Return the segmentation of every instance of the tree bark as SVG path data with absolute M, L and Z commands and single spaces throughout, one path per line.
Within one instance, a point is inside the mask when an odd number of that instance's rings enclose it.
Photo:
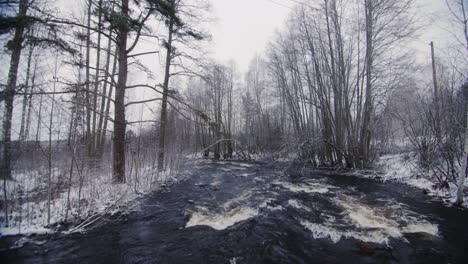
M 37 62 L 35 62 L 34 67 L 33 73 L 31 81 L 31 94 L 29 95 L 28 102 L 28 107 L 26 121 L 25 133 L 25 137 L 26 141 L 29 137 L 29 135 L 31 120 L 32 102 L 32 97 L 34 93 L 35 87 L 35 82 L 37 66 Z
M 29 96 L 28 95 L 28 91 L 32 89 L 29 88 L 29 83 L 31 68 L 32 54 L 33 56 L 34 46 L 32 45 L 31 44 L 28 56 L 27 68 L 26 72 L 24 93 L 23 97 L 22 108 L 22 113 L 20 130 L 20 134 L 19 138 L 22 143 L 25 139 L 25 129 L 27 118 L 26 120 L 27 113 L 27 109 Z
M 169 23 L 169 28 L 167 46 L 165 73 L 164 79 L 163 90 L 162 102 L 161 107 L 160 124 L 159 129 L 159 138 L 158 161 L 158 172 L 164 171 L 164 157 L 165 139 L 166 127 L 168 118 L 167 117 L 167 104 L 169 87 L 170 71 L 171 62 L 172 56 L 172 39 L 173 33 L 174 19 L 172 15 L 171 15 Z
M 365 96 L 363 125 L 361 133 L 361 140 L 360 142 L 362 167 L 367 167 L 369 160 L 369 153 L 371 134 L 371 118 L 373 110 L 372 99 L 373 94 L 372 87 L 372 80 L 373 58 L 373 0 L 366 0 L 365 2 L 366 18 L 365 16 L 366 24 L 366 85 Z
M 3 155 L 1 163 L 1 177 L 6 180 L 12 178 L 11 157 L 11 131 L 12 123 L 13 107 L 17 78 L 19 63 L 21 55 L 24 29 L 24 23 L 19 23 L 15 30 L 15 32 L 11 48 L 12 53 L 11 57 L 7 83 L 4 94 L 5 99 L 4 106 L 3 133 Z M 19 10 L 18 17 L 21 18 L 25 16 L 27 11 L 28 0 L 21 0 L 19 3 Z
M 114 87 L 113 85 L 109 85 L 109 89 L 106 102 L 106 108 L 104 117 L 104 121 L 101 138 L 100 140 L 100 144 L 99 148 L 101 152 L 101 154 L 103 154 L 105 143 L 106 138 L 107 128 L 109 121 L 109 117 L 111 101 L 110 98 L 112 98 L 113 89 Z M 118 54 L 114 59 L 111 80 L 115 74 L 117 68 L 118 56 Z
M 462 92 L 464 93 L 465 101 L 465 107 L 464 111 L 465 115 L 464 122 L 464 145 L 463 149 L 461 169 L 460 168 L 458 183 L 457 198 L 455 204 L 459 206 L 463 205 L 464 199 L 464 184 L 466 176 L 468 161 L 468 105 L 468 83 L 465 83 L 463 87 L 462 88 Z
M 101 27 L 102 13 L 102 0 L 99 0 L 98 7 L 98 32 L 97 43 L 96 54 L 97 52 L 96 59 L 96 66 L 95 73 L 94 88 L 93 103 L 92 108 L 93 106 L 92 129 L 92 135 L 91 139 L 92 153 L 95 158 L 96 154 L 97 134 L 97 126 L 96 128 L 98 107 L 97 106 L 98 97 L 99 83 L 100 64 L 101 44 L 101 33 L 102 25 Z
M 119 67 L 118 76 L 118 80 L 116 88 L 114 107 L 114 125 L 113 148 L 113 179 L 114 183 L 125 183 L 125 135 L 126 131 L 125 108 L 125 92 L 128 72 L 127 57 L 127 40 L 128 30 L 126 24 L 119 26 L 118 41 L 118 52 L 119 56 L 118 61 Z M 127 18 L 129 14 L 129 0 L 122 0 L 121 11 L 122 17 Z
M 103 85 L 102 95 L 101 100 L 100 112 L 98 125 L 97 136 L 97 143 L 98 157 L 102 156 L 103 152 L 102 136 L 105 132 L 103 130 L 104 120 L 104 116 L 106 108 L 106 97 L 107 91 L 108 81 L 111 82 L 113 76 L 110 76 L 109 72 L 110 66 L 111 55 L 112 43 L 112 39 L 110 38 L 108 39 L 107 52 L 105 70 L 105 81 Z M 113 28 L 111 24 L 109 31 L 109 36 L 112 36 Z M 107 115 L 109 113 L 106 113 L 106 117 Z
M 89 156 L 91 156 L 92 149 L 91 140 L 91 112 L 90 89 L 90 45 L 91 41 L 90 39 L 91 31 L 90 33 L 91 21 L 91 8 L 92 4 L 91 0 L 88 0 L 87 21 L 86 49 L 86 59 L 85 86 L 86 90 L 85 94 L 86 114 L 86 132 L 87 154 Z

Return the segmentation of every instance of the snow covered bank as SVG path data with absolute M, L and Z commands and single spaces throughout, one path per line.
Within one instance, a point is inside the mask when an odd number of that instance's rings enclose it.
M 5 213 L 3 208 L 1 212 L 0 236 L 5 236 L 23 234 L 42 234 L 54 232 L 58 229 L 62 228 L 64 224 L 68 226 L 79 223 L 78 228 L 70 229 L 76 232 L 82 231 L 96 223 L 95 215 L 114 215 L 119 212 L 123 212 L 131 210 L 138 205 L 135 200 L 150 192 L 163 186 L 168 182 L 173 182 L 179 180 L 172 176 L 178 173 L 170 170 L 158 175 L 152 167 L 148 166 L 139 169 L 138 174 L 134 171 L 130 173 L 125 184 L 113 184 L 111 174 L 108 169 L 94 170 L 85 170 L 81 176 L 74 175 L 70 183 L 65 171 L 57 169 L 53 171 L 52 180 L 50 207 L 50 218 L 48 222 L 48 187 L 42 170 L 32 171 L 25 173 L 17 173 L 13 175 L 14 181 L 7 181 L 8 213 L 8 226 L 5 220 Z M 69 190 L 69 183 L 72 184 Z
M 448 182 L 448 188 L 437 188 L 435 179 L 432 172 L 425 172 L 418 168 L 416 158 L 412 157 L 407 153 L 381 156 L 376 165 L 377 171 L 368 172 L 357 171 L 352 173 L 352 175 L 369 178 L 378 179 L 384 181 L 394 181 L 399 182 L 421 189 L 428 193 L 428 195 L 438 197 L 444 200 L 448 204 L 453 204 L 456 199 L 457 186 L 453 182 Z M 464 207 L 468 207 L 468 201 L 467 203 L 468 196 L 465 195 L 464 203 Z M 468 181 L 465 181 L 465 188 L 468 188 Z

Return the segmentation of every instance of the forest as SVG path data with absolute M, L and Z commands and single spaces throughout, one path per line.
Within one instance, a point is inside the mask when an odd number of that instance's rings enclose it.
M 221 42 L 216 25 L 224 19 L 214 14 L 230 1 L 197 0 L 0 0 L 0 93 L 1 143 L 0 258 L 18 263 L 342 263 L 353 256 L 363 263 L 464 263 L 467 259 L 467 184 L 468 132 L 468 2 L 464 0 L 309 0 L 263 0 L 230 2 L 254 13 L 253 19 L 267 23 L 276 20 L 267 10 L 256 10 L 257 4 L 280 10 L 286 14 L 283 22 L 275 24 L 261 48 L 244 33 L 221 55 L 212 50 Z M 246 65 L 236 58 L 235 45 L 251 47 L 240 55 L 253 54 Z M 251 12 L 235 14 L 238 29 Z M 442 7 L 428 13 L 423 5 Z M 263 30 L 252 26 L 244 31 Z

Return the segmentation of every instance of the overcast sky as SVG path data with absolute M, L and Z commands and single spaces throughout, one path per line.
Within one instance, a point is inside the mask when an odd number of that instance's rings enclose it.
M 236 62 L 240 72 L 245 72 L 250 61 L 256 53 L 262 53 L 276 30 L 281 29 L 293 7 L 300 1 L 309 5 L 319 2 L 319 0 L 208 0 L 211 4 L 213 21 L 209 28 L 213 40 L 205 46 L 210 51 L 213 58 L 222 62 L 232 59 Z M 453 43 L 453 36 L 447 31 L 454 30 L 447 23 L 449 15 L 445 0 L 414 0 L 418 8 L 418 15 L 425 26 L 419 33 L 419 37 L 411 44 L 421 52 L 413 55 L 420 57 L 422 63 L 429 61 L 428 47 L 429 41 L 434 41 L 437 47 L 445 47 Z M 57 0 L 63 10 L 79 10 L 80 1 L 62 0 Z M 151 48 L 142 42 L 141 49 Z M 154 62 L 154 58 L 145 58 L 145 60 Z M 158 66 L 149 61 L 150 66 Z M 354 0 L 341 0 L 345 2 Z M 461 28 L 459 34 L 462 35 Z
M 212 0 L 213 14 L 218 20 L 212 25 L 211 32 L 213 36 L 213 41 L 210 45 L 213 52 L 213 56 L 218 60 L 225 61 L 232 59 L 237 63 L 241 72 L 245 72 L 251 59 L 255 54 L 263 52 L 269 40 L 276 30 L 281 28 L 285 22 L 292 7 L 298 2 L 315 2 L 310 0 Z M 413 45 L 421 52 L 417 55 L 422 62 L 427 62 L 429 58 L 429 41 L 434 41 L 437 47 L 442 47 L 453 41 L 448 31 L 450 28 L 447 24 L 448 10 L 446 6 L 445 0 L 415 0 L 415 3 L 418 7 L 419 15 L 426 27 L 419 32 L 419 37 L 415 39 Z
M 214 57 L 224 60 L 232 59 L 237 62 L 240 71 L 244 71 L 247 69 L 249 62 L 256 52 L 261 53 L 264 49 L 268 41 L 276 29 L 281 27 L 287 17 L 290 10 L 286 6 L 290 5 L 289 0 L 259 0 L 212 0 L 213 14 L 217 19 L 212 28 L 213 41 L 212 46 Z M 281 1 L 285 4 L 280 5 Z

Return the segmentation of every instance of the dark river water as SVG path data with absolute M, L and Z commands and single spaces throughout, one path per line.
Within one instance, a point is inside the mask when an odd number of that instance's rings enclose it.
M 0 263 L 237 263 L 468 263 L 468 211 L 450 207 L 423 194 L 420 190 L 396 183 L 387 183 L 315 170 L 306 170 L 300 178 L 293 172 L 284 174 L 280 163 L 270 164 L 202 161 L 191 165 L 190 172 L 185 179 L 151 194 L 140 200 L 137 209 L 126 215 L 109 217 L 98 226 L 82 234 L 59 234 L 32 238 L 42 243 L 26 243 L 23 247 L 0 251 Z M 8 244 L 4 238 L 3 244 Z

